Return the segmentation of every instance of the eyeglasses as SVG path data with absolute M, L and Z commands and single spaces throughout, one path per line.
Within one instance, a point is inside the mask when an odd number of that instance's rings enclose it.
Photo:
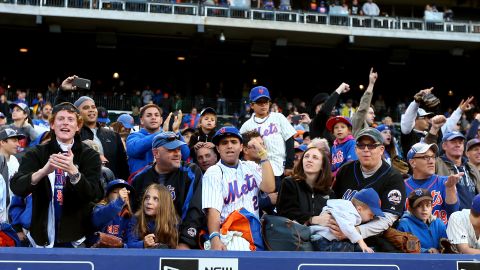
M 435 156 L 426 155 L 424 156 L 412 157 L 415 159 L 420 159 L 424 160 L 428 162 L 428 161 L 436 159 L 435 158 Z
M 380 146 L 382 144 L 367 144 L 357 143 L 356 146 L 359 150 L 360 149 L 364 150 L 365 148 L 365 147 L 369 149 L 367 150 L 373 150 Z

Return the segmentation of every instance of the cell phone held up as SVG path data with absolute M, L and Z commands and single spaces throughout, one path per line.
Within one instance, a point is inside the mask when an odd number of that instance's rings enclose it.
M 78 88 L 89 90 L 91 86 L 91 81 L 88 79 L 76 77 L 73 81 L 72 84 L 74 86 Z
M 293 124 L 296 125 L 298 125 L 301 120 L 303 117 L 303 115 L 293 115 L 291 119 Z

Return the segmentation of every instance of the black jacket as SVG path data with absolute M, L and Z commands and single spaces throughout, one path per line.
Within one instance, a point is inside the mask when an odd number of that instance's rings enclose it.
M 119 134 L 113 131 L 106 128 L 99 127 L 97 123 L 97 136 L 101 142 L 103 147 L 104 155 L 109 162 L 105 165 L 113 172 L 116 177 L 122 179 L 127 180 L 130 174 L 129 171 L 129 167 L 127 161 L 127 157 L 123 143 Z M 85 126 L 80 129 L 80 136 L 82 140 L 93 140 L 94 135 L 91 129 Z
M 66 243 L 78 240 L 90 233 L 91 221 L 92 203 L 96 202 L 101 199 L 103 195 L 103 191 L 99 180 L 101 168 L 101 163 L 98 152 L 81 143 L 80 138 L 77 133 L 72 150 L 74 157 L 74 164 L 76 164 L 82 177 L 76 185 L 71 184 L 68 178 L 63 189 L 63 205 L 61 217 L 58 230 L 56 232 L 56 243 Z M 43 178 L 35 185 L 31 185 L 31 180 L 32 174 L 36 172 L 46 164 L 51 154 L 62 152 L 54 135 L 51 141 L 44 145 L 38 145 L 28 150 L 23 158 L 18 171 L 11 180 L 10 186 L 13 193 L 19 196 L 25 197 L 31 193 L 32 195 L 32 216 L 30 230 L 31 235 L 38 245 L 48 245 L 49 243 L 47 230 L 49 205 L 52 199 L 52 190 L 50 182 L 47 176 Z
M 194 149 L 195 144 L 199 142 L 212 142 L 213 137 L 215 133 L 215 130 L 213 130 L 208 134 L 203 133 L 202 129 L 199 126 L 192 135 L 189 142 L 190 154 L 192 160 L 196 162 L 196 153 Z
M 333 189 L 337 197 L 340 198 L 350 200 L 359 191 L 366 188 L 373 188 L 378 194 L 381 200 L 381 205 L 382 211 L 392 213 L 399 216 L 402 216 L 404 210 L 405 202 L 407 195 L 405 189 L 405 185 L 401 174 L 395 169 L 390 166 L 386 161 L 382 160 L 382 166 L 371 176 L 365 179 L 362 173 L 360 161 L 356 160 L 357 161 L 351 161 L 343 165 L 336 174 L 336 180 Z
M 168 188 L 171 193 L 177 214 L 181 219 L 181 223 L 179 227 L 179 242 L 187 244 L 192 248 L 198 248 L 198 236 L 202 228 L 206 226 L 205 216 L 202 210 L 202 173 L 200 169 L 197 165 L 192 163 L 186 165 L 183 161 L 179 169 L 166 175 L 163 184 L 159 179 L 160 175 L 154 169 L 155 164 L 147 166 L 144 170 L 140 171 L 132 180 L 132 185 L 135 190 L 135 198 L 132 205 L 134 210 L 138 209 L 141 205 L 141 201 L 146 188 L 152 183 L 162 184 Z
M 325 102 L 322 107 L 318 114 L 316 114 L 309 126 L 310 128 L 310 138 L 315 138 L 319 137 L 327 139 L 330 145 L 334 144 L 333 143 L 334 139 L 332 135 L 326 128 L 326 122 L 331 117 L 331 113 L 339 98 L 339 94 L 335 91 L 334 91 Z
M 290 177 L 287 177 L 283 179 L 277 204 L 277 210 L 279 215 L 296 221 L 302 224 L 306 224 L 312 216 L 316 216 L 320 214 L 328 199 L 334 198 L 334 194 L 332 190 L 329 194 L 322 194 L 313 191 L 311 187 L 303 180 L 297 181 Z

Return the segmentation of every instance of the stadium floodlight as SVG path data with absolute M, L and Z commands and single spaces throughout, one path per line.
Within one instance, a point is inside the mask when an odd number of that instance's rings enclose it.
M 219 41 L 222 42 L 223 42 L 227 39 L 226 38 L 224 34 L 223 31 L 222 31 L 219 37 Z

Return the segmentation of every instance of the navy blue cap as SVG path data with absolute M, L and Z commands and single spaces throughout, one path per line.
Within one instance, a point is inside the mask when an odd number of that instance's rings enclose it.
M 480 213 L 480 194 L 477 195 L 473 198 L 472 203 L 471 210 L 472 210 L 476 213 Z
M 379 216 L 383 217 L 385 216 L 381 208 L 381 201 L 377 192 L 372 188 L 367 188 L 359 191 L 355 194 L 353 198 L 357 199 L 357 200 L 362 202 L 369 206 L 369 207 L 375 216 Z
M 271 99 L 267 88 L 263 86 L 259 86 L 252 88 L 249 97 L 251 102 L 256 102 L 258 99 L 263 98 Z
M 98 115 L 97 121 L 102 123 L 106 123 L 106 124 L 110 123 L 109 115 L 107 109 L 103 107 L 97 107 Z
M 131 191 L 132 192 L 134 192 L 134 188 L 126 181 L 122 179 L 115 179 L 107 183 L 106 192 L 107 196 L 114 188 L 120 187 L 124 187 Z
M 121 124 L 126 128 L 132 129 L 134 125 L 134 118 L 128 114 L 125 114 L 127 113 L 121 115 L 117 118 L 117 122 L 123 123 Z
M 6 118 L 5 114 L 2 112 L 0 112 L 0 118 Z
M 457 131 L 450 131 L 445 134 L 442 139 L 442 142 L 444 142 L 452 140 L 456 138 L 462 138 L 464 140 L 466 139 L 464 135 L 461 132 Z
M 152 142 L 152 148 L 164 147 L 170 150 L 176 149 L 186 144 L 185 142 L 181 141 L 178 135 L 173 132 L 169 131 L 165 132 L 163 132 L 155 136 Z
M 212 114 L 217 115 L 216 111 L 212 108 L 211 107 L 207 107 L 205 108 L 200 112 L 200 116 L 202 116 L 207 113 L 211 113 Z
M 216 145 L 218 145 L 219 141 L 223 138 L 227 136 L 232 136 L 236 137 L 241 141 L 239 142 L 243 142 L 243 139 L 239 131 L 236 127 L 232 126 L 226 126 L 221 128 L 215 133 L 215 134 L 212 139 L 212 142 Z

